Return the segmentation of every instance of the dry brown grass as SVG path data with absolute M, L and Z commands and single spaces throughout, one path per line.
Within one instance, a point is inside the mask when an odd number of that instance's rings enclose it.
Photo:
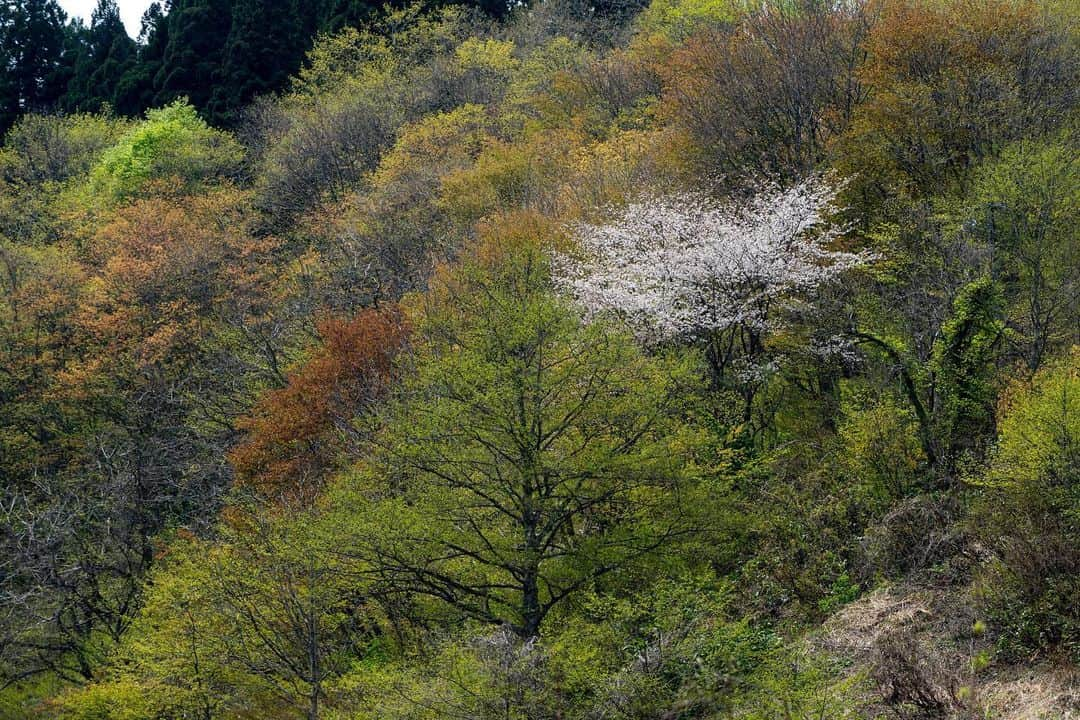
M 829 653 L 850 662 L 851 673 L 864 673 L 875 681 L 874 697 L 867 698 L 878 717 L 907 719 L 982 720 L 1080 720 L 1080 674 L 1075 667 L 1065 667 L 1046 660 L 1034 659 L 1031 665 L 990 664 L 981 669 L 977 659 L 981 653 L 992 653 L 992 638 L 972 630 L 975 608 L 967 594 L 956 587 L 948 589 L 899 585 L 884 587 L 843 608 L 827 622 L 815 644 L 816 650 Z

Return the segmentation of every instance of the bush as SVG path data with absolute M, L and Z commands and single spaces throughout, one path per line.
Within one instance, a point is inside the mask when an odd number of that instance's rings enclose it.
M 243 152 L 239 144 L 228 134 L 209 127 L 197 114 L 194 108 L 183 99 L 166 107 L 148 112 L 146 120 L 131 131 L 115 146 L 106 152 L 99 163 L 91 172 L 89 191 L 107 200 L 117 202 L 142 194 L 153 181 L 180 180 L 185 190 L 191 191 L 207 182 L 236 175 L 240 168 Z
M 996 561 L 986 574 L 982 586 L 989 613 L 1000 632 L 1002 649 L 1012 653 L 1055 645 L 1080 660 L 1080 562 L 1080 347 L 1074 347 L 1069 354 L 1038 372 L 1030 383 L 1016 382 L 1002 401 L 999 441 L 984 479 L 980 483 L 986 492 L 980 497 L 976 512 L 977 532 L 996 553 Z
M 926 569 L 953 556 L 963 545 L 963 534 L 956 526 L 961 511 L 956 500 L 949 496 L 920 495 L 905 500 L 895 505 L 879 522 L 868 528 L 860 543 L 860 574 L 866 583 L 872 582 L 879 576 L 896 577 L 905 573 Z
M 854 720 L 867 717 L 864 711 L 866 703 L 860 699 L 860 689 L 865 680 L 863 676 L 846 670 L 840 662 L 822 653 L 811 652 L 801 641 L 777 649 L 767 655 L 765 661 L 744 683 L 734 702 L 730 717 L 736 720 L 818 720 L 822 718 L 833 720 Z
M 850 409 L 839 431 L 843 444 L 842 461 L 855 482 L 865 488 L 870 495 L 887 503 L 909 495 L 916 487 L 926 461 L 918 436 L 918 425 L 914 413 L 890 398 L 885 399 L 863 410 Z
M 88 172 L 107 149 L 117 143 L 130 127 L 129 123 L 101 115 L 79 114 L 68 116 L 26 115 L 8 131 L 0 157 L 0 172 L 6 180 L 15 183 L 43 184 L 49 182 L 61 182 Z
M 872 674 L 881 689 L 886 704 L 892 707 L 899 718 L 935 718 L 946 717 L 954 706 L 953 700 L 955 680 L 951 672 L 938 657 L 930 655 L 917 641 L 909 631 L 899 628 L 883 634 L 875 644 Z

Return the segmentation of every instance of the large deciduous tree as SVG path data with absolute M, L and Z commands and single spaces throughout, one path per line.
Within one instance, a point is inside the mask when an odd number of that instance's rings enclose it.
M 690 529 L 680 506 L 690 498 L 686 446 L 681 447 L 672 414 L 678 403 L 673 386 L 673 366 L 643 357 L 629 337 L 602 324 L 585 324 L 571 306 L 551 292 L 548 262 L 536 245 L 507 251 L 486 250 L 436 281 L 417 327 L 418 353 L 405 388 L 377 441 L 377 453 L 343 493 L 366 519 L 351 550 L 375 576 L 373 591 L 388 600 L 427 597 L 446 603 L 462 615 L 486 622 L 509 624 L 522 637 L 536 636 L 547 614 L 574 593 L 664 546 Z
M 665 69 L 664 109 L 676 127 L 683 129 L 696 143 L 703 166 L 739 175 L 749 168 L 791 179 L 814 169 L 826 154 L 830 142 L 848 127 L 854 111 L 867 92 L 855 75 L 865 53 L 861 46 L 870 25 L 864 3 L 830 3 L 813 1 L 746 3 L 756 8 L 733 22 L 704 28 L 678 48 Z
M 819 290 L 871 259 L 871 255 L 832 249 L 845 229 L 829 220 L 836 212 L 836 189 L 821 178 L 812 177 L 790 188 L 766 187 L 744 203 L 721 203 L 704 196 L 658 196 L 635 201 L 615 212 L 615 217 L 606 223 L 581 225 L 576 229 L 580 248 L 560 258 L 557 269 L 558 282 L 583 306 L 588 317 L 615 315 L 629 323 L 645 343 L 660 345 L 674 341 L 699 343 L 704 346 L 715 388 L 733 384 L 743 393 L 746 419 L 763 375 L 775 367 L 766 342 L 792 319 L 790 311 L 815 298 Z
M 1009 339 L 1031 373 L 1036 372 L 1047 356 L 1080 340 L 1080 164 L 1074 144 L 1021 142 L 1005 150 L 1000 159 L 976 172 L 974 187 L 975 201 L 973 224 L 976 232 L 994 251 L 993 273 L 1002 285 L 1009 306 L 1008 321 L 1014 330 Z

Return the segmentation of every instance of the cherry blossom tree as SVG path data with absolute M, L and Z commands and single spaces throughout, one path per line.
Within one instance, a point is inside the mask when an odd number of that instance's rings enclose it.
M 694 339 L 738 328 L 751 352 L 759 349 L 763 337 L 783 324 L 783 310 L 870 259 L 870 255 L 829 249 L 846 228 L 828 221 L 836 212 L 836 187 L 817 175 L 788 188 L 762 186 L 746 203 L 721 203 L 701 195 L 673 195 L 648 197 L 623 207 L 609 223 L 577 226 L 580 253 L 560 256 L 556 265 L 557 282 L 580 302 L 589 316 L 614 313 L 630 323 L 643 341 L 650 343 Z
M 796 313 L 802 316 L 823 287 L 838 280 L 844 273 L 869 261 L 872 255 L 832 249 L 846 228 L 830 220 L 839 210 L 836 204 L 838 188 L 822 176 L 811 176 L 788 188 L 763 184 L 745 201 L 723 203 L 702 195 L 689 194 L 650 196 L 624 206 L 605 224 L 580 224 L 576 229 L 579 251 L 556 258 L 556 283 L 576 298 L 588 316 L 615 315 L 629 323 L 643 342 L 654 345 L 674 341 L 704 343 L 715 384 L 737 384 L 749 400 L 766 375 L 775 370 L 780 358 L 766 352 L 765 341 Z
M 615 313 L 632 324 L 643 340 L 652 343 L 693 337 L 739 325 L 764 334 L 779 323 L 778 305 L 811 292 L 868 260 L 869 255 L 828 249 L 845 229 L 826 220 L 836 212 L 836 188 L 816 175 L 790 188 L 762 187 L 746 204 L 723 204 L 701 195 L 673 195 L 649 197 L 624 206 L 609 224 L 583 224 L 576 227 L 581 253 L 561 256 L 556 264 L 558 282 L 575 296 L 589 316 Z

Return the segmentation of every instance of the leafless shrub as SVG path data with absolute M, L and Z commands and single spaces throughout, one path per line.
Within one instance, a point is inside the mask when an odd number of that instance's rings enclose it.
M 911 720 L 948 717 L 954 706 L 956 679 L 940 658 L 934 656 L 921 646 L 909 630 L 898 628 L 880 637 L 875 644 L 872 665 L 872 678 L 878 683 L 886 704 L 895 711 L 897 717 Z
M 864 579 L 871 580 L 877 575 L 891 576 L 925 569 L 949 558 L 963 547 L 964 535 L 956 526 L 959 509 L 955 499 L 947 497 L 943 498 L 922 495 L 901 501 L 877 524 L 869 528 L 860 542 L 860 573 Z

